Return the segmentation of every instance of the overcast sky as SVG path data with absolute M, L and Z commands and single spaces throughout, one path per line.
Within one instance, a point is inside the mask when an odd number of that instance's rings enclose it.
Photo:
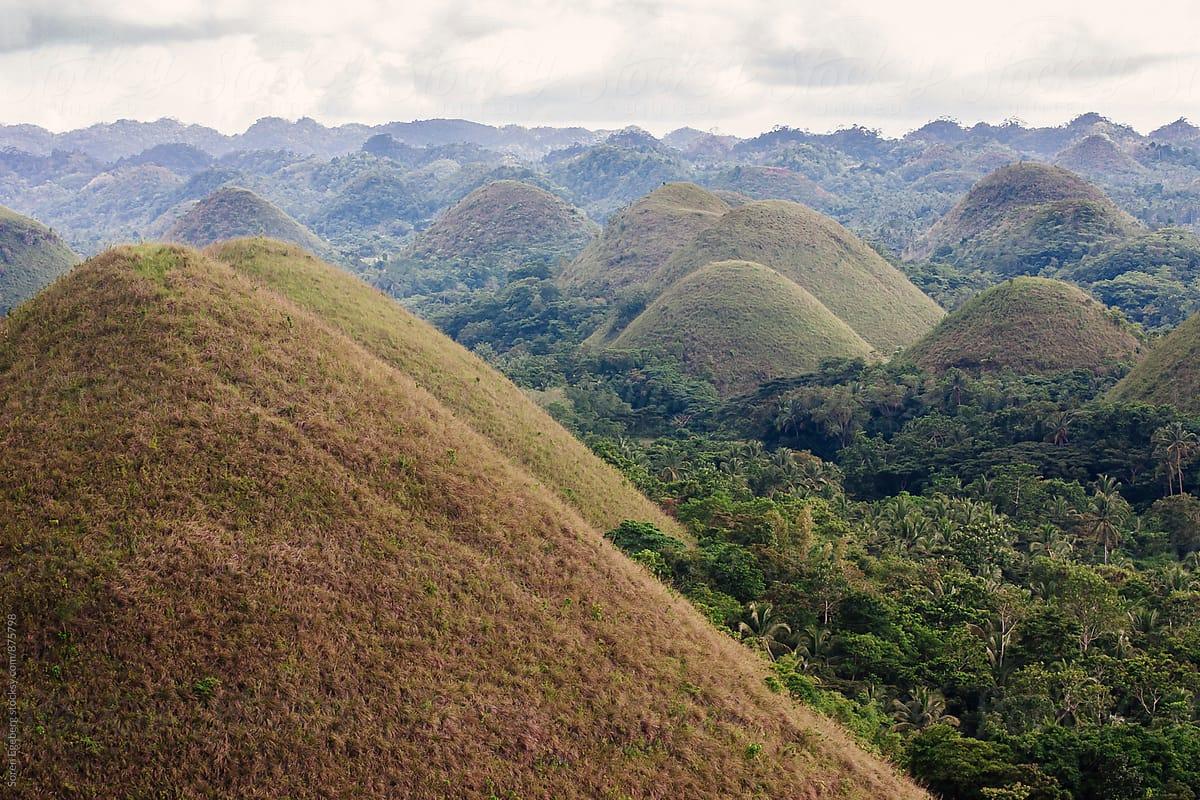
M 0 0 L 0 123 L 33 122 L 58 131 L 119 118 L 153 119 L 169 116 L 235 133 L 262 116 L 311 116 L 327 124 L 459 116 L 484 122 L 619 127 L 634 123 L 660 134 L 683 124 L 745 136 L 783 124 L 822 131 L 858 122 L 897 135 L 939 116 L 996 122 L 1012 116 L 1033 124 L 1057 124 L 1091 109 L 1146 131 L 1183 115 L 1200 120 L 1200 8 L 1194 0 L 1159 0 L 1153 3 L 1047 0 L 1003 0 L 984 4 L 935 0 L 737 0 L 674 2 L 643 0 L 577 0 L 508 2 L 460 0 L 323 0 L 319 3 L 213 0 Z

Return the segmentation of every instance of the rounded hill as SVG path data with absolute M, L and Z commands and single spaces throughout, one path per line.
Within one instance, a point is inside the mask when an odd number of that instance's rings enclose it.
M 1083 138 L 1069 146 L 1056 156 L 1055 161 L 1058 165 L 1083 174 L 1094 176 L 1127 177 L 1144 173 L 1148 171 L 1131 156 L 1120 148 L 1111 138 L 1103 134 L 1093 134 Z
M 624 291 L 641 287 L 675 250 L 701 231 L 714 225 L 731 207 L 714 194 L 692 183 L 667 183 L 614 215 L 608 221 L 602 233 L 561 273 L 560 282 L 565 289 L 577 293 L 614 299 Z
M 909 260 L 934 260 L 1006 275 L 1030 274 L 1074 263 L 1144 229 L 1130 216 L 1118 208 L 1102 191 L 1068 169 L 1036 162 L 1021 162 L 1003 167 L 978 181 L 961 201 L 905 254 Z
M 598 227 L 578 209 L 547 191 L 519 181 L 501 179 L 477 188 L 438 217 L 430 227 L 416 237 L 408 257 L 428 264 L 441 265 L 456 272 L 469 285 L 477 285 L 519 267 L 537 264 L 552 268 L 575 257 L 598 232 Z
M 322 252 L 327 248 L 322 240 L 274 204 L 249 189 L 227 185 L 198 201 L 174 223 L 164 236 L 165 240 L 201 247 L 222 241 L 243 237 L 262 236 L 291 243 L 315 252 Z
M 1200 314 L 1195 314 L 1154 345 L 1146 356 L 1135 366 L 1109 394 L 1109 400 L 1136 401 L 1172 405 L 1189 414 L 1200 414 Z
M 437 354 L 467 353 L 419 322 L 392 328 L 373 306 L 318 295 L 355 279 L 277 245 L 235 243 L 219 250 L 242 268 L 176 245 L 120 248 L 90 260 L 0 324 L 0 437 L 6 448 L 0 479 L 0 596 L 19 621 L 12 644 L 21 657 L 20 716 L 40 723 L 36 747 L 21 748 L 8 796 L 318 798 L 605 797 L 720 797 L 921 798 L 924 794 L 855 746 L 830 722 L 768 689 L 766 664 L 613 547 L 567 500 L 510 457 L 437 392 L 454 365 Z M 400 339 L 424 337 L 427 362 L 411 369 L 384 356 Z M 480 392 L 509 383 L 479 362 Z M 645 636 L 647 608 L 664 636 Z M 265 246 L 271 263 L 253 266 L 254 250 Z
M 768 266 L 809 292 L 881 354 L 889 354 L 897 348 L 910 345 L 930 330 L 944 314 L 941 308 L 871 248 L 831 218 L 794 202 L 774 200 L 754 202 L 731 210 L 674 253 L 650 281 L 659 293 L 676 281 L 710 263 L 728 260 L 751 261 Z
M 985 291 L 949 316 L 903 357 L 934 373 L 954 367 L 976 372 L 1011 370 L 1025 375 L 1083 368 L 1101 374 L 1138 358 L 1142 344 L 1130 325 L 1081 289 L 1061 281 L 1032 277 L 1018 277 Z
M 871 357 L 872 347 L 810 293 L 767 266 L 747 261 L 726 261 L 709 264 L 677 281 L 627 326 L 611 346 L 618 349 L 646 349 L 677 359 L 690 373 L 711 380 L 721 395 L 726 396 L 747 392 L 772 379 L 793 376 L 814 370 L 822 360 L 833 357 Z
M 0 316 L 36 293 L 72 267 L 79 259 L 59 236 L 41 223 L 0 206 Z

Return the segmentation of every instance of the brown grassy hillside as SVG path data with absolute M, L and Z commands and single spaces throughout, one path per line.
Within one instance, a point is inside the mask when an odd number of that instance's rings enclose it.
M 846 742 L 845 736 L 766 690 L 761 663 L 603 541 L 600 533 L 422 386 L 423 379 L 383 360 L 321 316 L 229 266 L 179 247 L 119 248 L 86 263 L 0 324 L 0 439 L 6 451 L 0 471 L 0 594 L 16 620 L 21 683 L 16 705 L 26 736 L 11 797 L 439 798 L 918 797 L 919 793 Z
M 939 371 L 954 367 L 975 371 L 994 371 L 1010 369 L 1023 375 L 1073 369 L 1088 369 L 1099 373 L 1112 371 L 1119 365 L 1135 361 L 1141 353 L 1141 342 L 1131 326 L 1081 289 L 1061 281 L 1031 277 L 1020 277 L 988 289 L 948 316 L 938 327 L 903 356 L 928 370 Z
M 543 189 L 516 180 L 503 180 L 489 183 L 473 191 L 438 217 L 430 227 L 416 237 L 408 257 L 419 261 L 439 264 L 477 278 L 466 282 L 473 284 L 535 262 L 555 268 L 573 259 L 600 231 L 583 212 Z
M 1188 413 L 1200 415 L 1200 315 L 1193 315 L 1155 345 L 1141 362 L 1135 366 L 1109 394 L 1109 400 L 1136 401 L 1173 405 Z
M 904 255 L 910 260 L 935 260 L 1006 275 L 1031 274 L 1073 263 L 1143 230 L 1132 217 L 1118 208 L 1102 191 L 1079 176 L 1060 167 L 1034 162 L 1021 162 L 998 169 L 975 184 L 964 198 Z
M 248 189 L 237 187 L 224 187 L 194 204 L 170 229 L 164 236 L 166 240 L 201 247 L 220 241 L 249 236 L 264 236 L 288 242 L 315 252 L 323 252 L 327 247 L 317 236 L 272 203 Z
M 748 260 L 768 266 L 805 289 L 881 353 L 890 354 L 895 348 L 911 344 L 930 330 L 944 314 L 941 308 L 877 253 L 834 220 L 800 204 L 783 201 L 759 201 L 736 208 L 724 215 L 717 224 L 702 231 L 672 255 L 651 280 L 659 293 L 684 276 L 716 260 Z
M 676 358 L 692 373 L 711 380 L 724 397 L 747 392 L 770 380 L 814 371 L 823 359 L 834 357 L 870 357 L 873 348 L 808 292 L 768 267 L 750 262 L 728 261 L 710 264 L 676 282 L 625 328 L 612 347 L 627 349 L 647 349 Z
M 237 241 L 215 246 L 210 253 L 241 272 L 311 311 L 387 363 L 415 377 L 423 387 L 478 432 L 491 439 L 502 452 L 554 488 L 593 524 L 608 529 L 627 519 L 646 519 L 673 530 L 676 524 L 639 493 L 618 472 L 602 462 L 513 385 L 484 362 L 390 299 L 345 272 L 286 244 L 259 239 Z
M 710 192 L 691 183 L 667 183 L 611 217 L 600 236 L 581 253 L 562 273 L 560 282 L 565 289 L 580 294 L 614 298 L 624 291 L 640 288 L 674 250 L 688 241 L 697 233 L 714 225 L 730 206 Z

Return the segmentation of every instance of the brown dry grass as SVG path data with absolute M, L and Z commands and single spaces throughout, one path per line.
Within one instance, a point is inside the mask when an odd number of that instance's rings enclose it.
M 19 708 L 24 738 L 15 797 L 543 798 L 818 797 L 898 798 L 923 796 L 835 729 L 765 690 L 756 657 L 706 624 L 688 606 L 611 548 L 585 520 L 422 383 L 342 332 L 348 322 L 325 318 L 233 268 L 180 247 L 121 248 L 90 260 L 0 326 L 0 516 L 0 597 L 18 620 Z
M 288 244 L 261 239 L 247 239 L 217 245 L 210 251 L 213 256 L 313 312 L 386 363 L 411 376 L 466 423 L 491 440 L 497 448 L 561 494 L 593 524 L 608 530 L 626 519 L 648 520 L 679 534 L 681 528 L 614 469 L 599 459 L 516 387 L 483 361 L 389 298 L 346 273 Z

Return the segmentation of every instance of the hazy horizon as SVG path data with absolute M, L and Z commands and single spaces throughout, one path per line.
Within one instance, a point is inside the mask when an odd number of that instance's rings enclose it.
M 143 1 L 111 6 L 88 0 L 48 8 L 26 0 L 0 0 L 0 101 L 5 123 L 33 123 L 58 132 L 123 118 L 149 121 L 168 117 L 233 133 L 265 116 L 310 117 L 328 125 L 453 117 L 502 124 L 621 128 L 633 123 L 658 135 L 683 126 L 748 137 L 781 124 L 820 132 L 860 124 L 895 137 L 939 117 L 998 123 L 1013 117 L 1033 126 L 1058 125 L 1091 110 L 1145 132 L 1179 118 L 1200 116 L 1195 99 L 1200 51 L 1194 40 L 1200 9 L 1180 0 L 1157 4 L 1154 13 L 1132 18 L 1117 7 L 1078 2 L 1015 0 L 998 8 L 970 8 L 934 0 L 883 9 L 861 0 L 831 9 L 807 0 L 781 9 L 764 0 L 732 8 L 705 0 L 681 3 L 591 2 L 564 9 L 553 4 L 411 3 L 400 12 L 374 0 L 351 0 L 331 5 L 267 6 L 236 0 L 215 7 L 191 0 L 167 7 Z

